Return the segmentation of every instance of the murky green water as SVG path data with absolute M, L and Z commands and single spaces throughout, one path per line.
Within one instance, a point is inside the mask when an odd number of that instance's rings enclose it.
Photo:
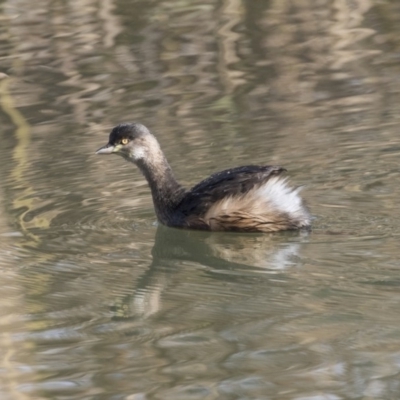
M 397 1 L 348 0 L 240 1 L 91 1 L 58 2 L 0 1 L 0 72 L 10 77 L 0 80 L 0 258 L 1 280 L 0 315 L 0 399 L 189 400 L 199 399 L 356 400 L 397 400 L 400 395 L 400 213 L 398 203 L 400 196 L 400 7 Z M 118 157 L 98 158 L 93 152 L 104 143 L 113 124 L 134 120 L 144 123 L 157 135 L 177 176 L 188 186 L 217 170 L 249 163 L 266 163 L 286 166 L 294 183 L 307 186 L 303 192 L 316 219 L 311 234 L 246 235 L 179 231 L 156 225 L 149 189 L 139 172 Z

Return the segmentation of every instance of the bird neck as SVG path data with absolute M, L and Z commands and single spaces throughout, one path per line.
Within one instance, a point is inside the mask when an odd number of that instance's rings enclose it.
M 185 190 L 177 181 L 169 164 L 161 149 L 156 152 L 152 152 L 152 154 L 145 158 L 138 161 L 137 164 L 149 184 L 152 194 L 153 201 L 156 214 L 159 221 L 167 225 L 171 222 L 176 207 L 184 196 Z

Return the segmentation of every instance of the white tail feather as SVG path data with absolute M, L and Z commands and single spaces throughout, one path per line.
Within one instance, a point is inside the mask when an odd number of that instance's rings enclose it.
M 301 187 L 293 188 L 288 185 L 286 178 L 276 177 L 271 177 L 266 183 L 253 189 L 246 193 L 235 196 L 230 196 L 223 199 L 212 205 L 205 215 L 206 222 L 211 219 L 220 217 L 222 215 L 232 215 L 236 213 L 246 213 L 246 215 L 252 215 L 256 218 L 262 218 L 273 220 L 283 214 L 299 227 L 304 227 L 309 226 L 311 217 L 300 196 Z

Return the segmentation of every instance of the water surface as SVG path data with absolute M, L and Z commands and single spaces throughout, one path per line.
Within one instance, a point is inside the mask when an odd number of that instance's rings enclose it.
M 238 1 L 120 1 L 30 2 L 0 1 L 0 74 L 0 114 L 0 264 L 2 279 L 0 306 L 0 399 L 124 399 L 128 400 L 255 399 L 303 400 L 398 399 L 400 391 L 400 272 L 399 265 L 400 129 L 400 8 L 396 1 Z M 147 184 L 137 170 L 117 157 L 96 157 L 93 152 L 106 142 L 109 131 L 116 123 L 135 120 L 144 123 L 156 134 L 178 178 L 188 187 L 216 170 L 251 163 L 285 165 L 294 184 L 304 186 L 303 193 L 315 218 L 311 234 L 250 235 L 181 231 L 157 225 Z

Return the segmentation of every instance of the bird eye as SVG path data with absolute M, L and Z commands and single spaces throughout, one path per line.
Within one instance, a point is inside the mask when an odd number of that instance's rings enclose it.
M 126 145 L 127 144 L 129 140 L 127 138 L 123 138 L 121 141 L 121 144 Z

